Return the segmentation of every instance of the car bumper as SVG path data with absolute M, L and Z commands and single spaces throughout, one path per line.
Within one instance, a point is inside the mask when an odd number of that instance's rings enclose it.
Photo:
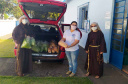
M 63 58 L 64 59 L 59 59 L 59 57 L 42 57 L 40 56 L 36 57 L 34 56 L 32 57 L 33 61 L 40 61 L 38 60 L 43 61 L 60 61 L 65 59 Z

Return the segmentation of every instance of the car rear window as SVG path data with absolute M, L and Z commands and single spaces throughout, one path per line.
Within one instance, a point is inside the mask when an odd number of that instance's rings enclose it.
M 23 8 L 27 14 L 28 14 L 29 18 L 34 19 L 39 19 L 45 21 L 49 20 L 53 20 L 54 21 L 58 19 L 61 14 L 62 12 L 63 14 L 63 11 L 64 7 L 57 6 L 55 5 L 45 4 L 31 3 L 22 3 L 24 2 L 20 3 L 23 7 Z

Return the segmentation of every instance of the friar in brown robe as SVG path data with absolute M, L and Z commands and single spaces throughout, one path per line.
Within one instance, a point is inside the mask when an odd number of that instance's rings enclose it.
M 87 41 L 85 47 L 85 51 L 87 51 L 88 52 L 85 65 L 85 69 L 86 69 L 88 73 L 89 71 L 89 75 L 93 75 L 101 77 L 103 74 L 103 54 L 99 53 L 101 52 L 106 53 L 107 52 L 106 48 L 106 44 L 105 41 L 104 36 L 101 30 L 97 30 L 97 32 L 95 32 L 91 31 L 88 35 Z
M 20 24 L 14 28 L 12 35 L 13 39 L 16 45 L 17 44 L 18 45 L 17 48 L 16 64 L 16 71 L 17 75 L 22 76 L 24 76 L 24 73 L 27 73 L 32 71 L 32 57 L 31 50 L 29 49 L 21 48 L 22 43 L 25 37 L 25 36 L 29 36 L 33 37 L 34 35 L 30 25 L 29 26 L 27 22 L 27 24 L 23 24 L 22 22 L 23 18 L 24 18 L 28 19 L 27 18 L 25 15 L 21 17 L 20 20 Z

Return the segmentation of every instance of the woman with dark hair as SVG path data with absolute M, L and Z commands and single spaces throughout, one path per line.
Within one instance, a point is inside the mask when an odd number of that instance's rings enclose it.
M 65 42 L 66 42 L 67 46 L 65 49 L 66 51 L 65 50 L 66 54 L 69 64 L 69 70 L 66 74 L 70 76 L 71 77 L 75 75 L 77 68 L 77 60 L 79 51 L 79 47 L 78 44 L 80 39 L 80 35 L 79 31 L 76 30 L 77 26 L 77 22 L 75 21 L 73 21 L 70 26 L 70 29 L 65 31 L 62 39 L 61 40 Z
M 107 52 L 106 48 L 106 44 L 103 33 L 102 32 L 100 29 L 99 25 L 97 24 L 99 23 L 93 22 L 90 27 L 91 31 L 88 35 L 87 41 L 86 43 L 85 50 L 87 54 L 87 56 L 85 66 L 86 71 L 87 69 L 87 74 L 84 75 L 88 76 L 91 75 L 95 75 L 95 78 L 98 78 L 102 76 L 103 74 L 103 53 L 106 53 Z
M 20 17 L 19 22 L 20 24 L 16 27 L 14 29 L 12 35 L 13 39 L 15 43 L 15 47 L 17 47 L 17 51 L 16 62 L 16 71 L 17 75 L 22 76 L 24 76 L 24 73 L 27 73 L 32 71 L 32 59 L 31 50 L 29 49 L 21 48 L 22 43 L 26 35 L 27 36 L 33 36 L 33 34 L 32 30 L 29 25 L 29 22 L 26 16 L 24 15 Z

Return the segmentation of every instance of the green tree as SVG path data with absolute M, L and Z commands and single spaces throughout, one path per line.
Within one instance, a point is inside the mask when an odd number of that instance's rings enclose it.
M 1 19 L 4 19 L 4 13 L 9 14 L 12 12 L 10 11 L 13 7 L 13 6 L 10 2 L 10 0 L 0 0 L 0 11 L 1 17 L 0 15 Z
M 20 8 L 19 8 L 17 0 L 0 0 L 0 14 L 1 14 L 0 18 L 3 19 L 4 19 L 4 13 L 8 14 L 12 14 L 14 17 L 18 19 L 19 17 L 23 15 L 23 14 Z
M 13 4 L 13 7 L 11 11 L 11 15 L 12 13 L 14 17 L 18 19 L 23 15 L 22 11 L 19 6 L 17 0 L 11 0 Z

